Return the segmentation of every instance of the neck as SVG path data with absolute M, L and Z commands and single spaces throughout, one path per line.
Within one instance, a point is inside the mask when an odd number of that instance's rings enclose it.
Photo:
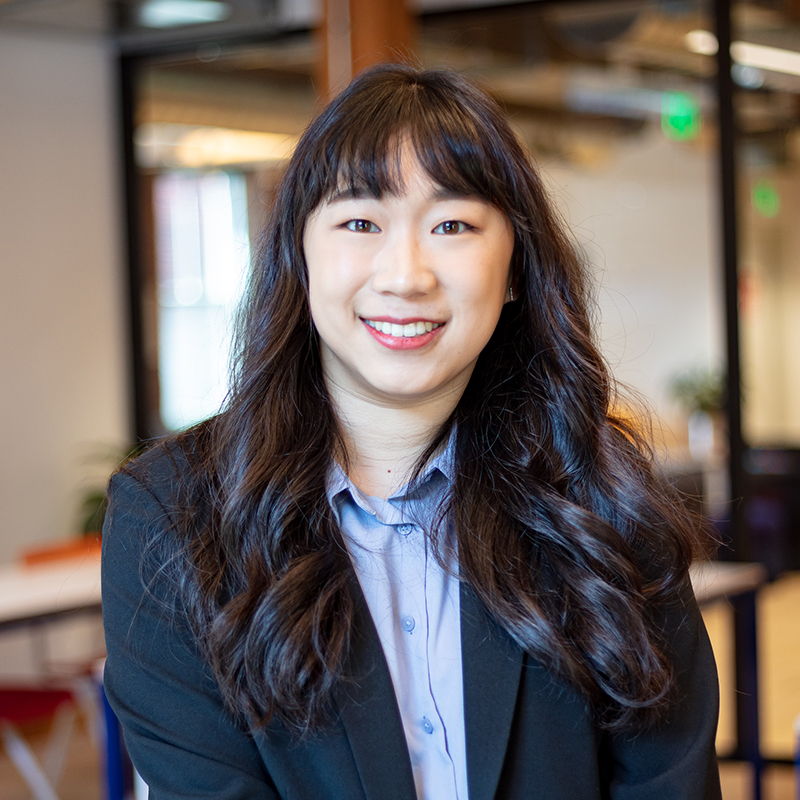
M 415 466 L 439 429 L 456 407 L 459 397 L 453 394 L 404 406 L 379 405 L 369 398 L 336 391 L 336 387 L 329 386 L 347 450 L 349 477 L 356 486 L 368 495 L 387 498 L 407 483 Z

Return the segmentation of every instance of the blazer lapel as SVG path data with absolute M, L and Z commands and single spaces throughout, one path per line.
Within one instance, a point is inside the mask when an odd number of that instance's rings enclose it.
M 462 660 L 469 800 L 490 800 L 494 797 L 504 760 L 519 688 L 523 658 L 522 650 L 501 627 L 492 620 L 474 593 L 466 584 L 462 584 L 460 597 L 461 613 Z
M 340 682 L 336 694 L 336 702 L 353 754 L 367 800 L 407 800 L 416 796 L 413 775 L 399 711 L 391 678 L 371 615 L 357 579 L 353 571 L 352 587 L 355 604 L 355 611 L 352 629 L 353 635 L 347 666 L 347 677 Z

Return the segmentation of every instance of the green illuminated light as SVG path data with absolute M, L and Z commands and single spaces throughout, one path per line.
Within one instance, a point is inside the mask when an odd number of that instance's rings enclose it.
M 676 141 L 686 141 L 696 138 L 699 133 L 701 121 L 700 116 L 700 107 L 693 95 L 681 92 L 664 92 L 662 96 L 662 129 L 666 137 Z
M 751 202 L 753 207 L 757 213 L 766 218 L 773 218 L 780 212 L 780 197 L 774 184 L 770 180 L 762 179 L 753 186 L 751 194 Z

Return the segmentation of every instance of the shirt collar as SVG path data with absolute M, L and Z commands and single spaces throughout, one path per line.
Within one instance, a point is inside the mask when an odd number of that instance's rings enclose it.
M 416 490 L 422 490 L 425 485 L 429 483 L 436 471 L 440 472 L 444 477 L 448 485 L 452 484 L 455 474 L 455 452 L 456 430 L 454 426 L 445 445 L 431 460 L 422 472 L 418 480 L 411 489 L 407 483 L 387 501 L 400 500 L 405 498 L 412 499 L 416 494 Z M 336 509 L 336 497 L 346 490 L 356 502 L 363 495 L 350 480 L 339 463 L 332 459 L 326 479 L 326 497 L 332 508 Z

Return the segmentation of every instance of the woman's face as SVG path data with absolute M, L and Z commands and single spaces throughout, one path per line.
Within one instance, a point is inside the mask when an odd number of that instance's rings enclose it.
M 453 393 L 463 393 L 477 359 L 495 329 L 504 303 L 508 300 L 513 233 L 506 216 L 494 206 L 474 197 L 454 196 L 432 181 L 420 166 L 412 150 L 405 148 L 400 155 L 402 193 L 381 198 L 343 192 L 322 203 L 309 218 L 304 235 L 304 250 L 308 271 L 311 315 L 319 335 L 324 375 L 332 391 L 351 393 L 382 404 L 408 404 Z

